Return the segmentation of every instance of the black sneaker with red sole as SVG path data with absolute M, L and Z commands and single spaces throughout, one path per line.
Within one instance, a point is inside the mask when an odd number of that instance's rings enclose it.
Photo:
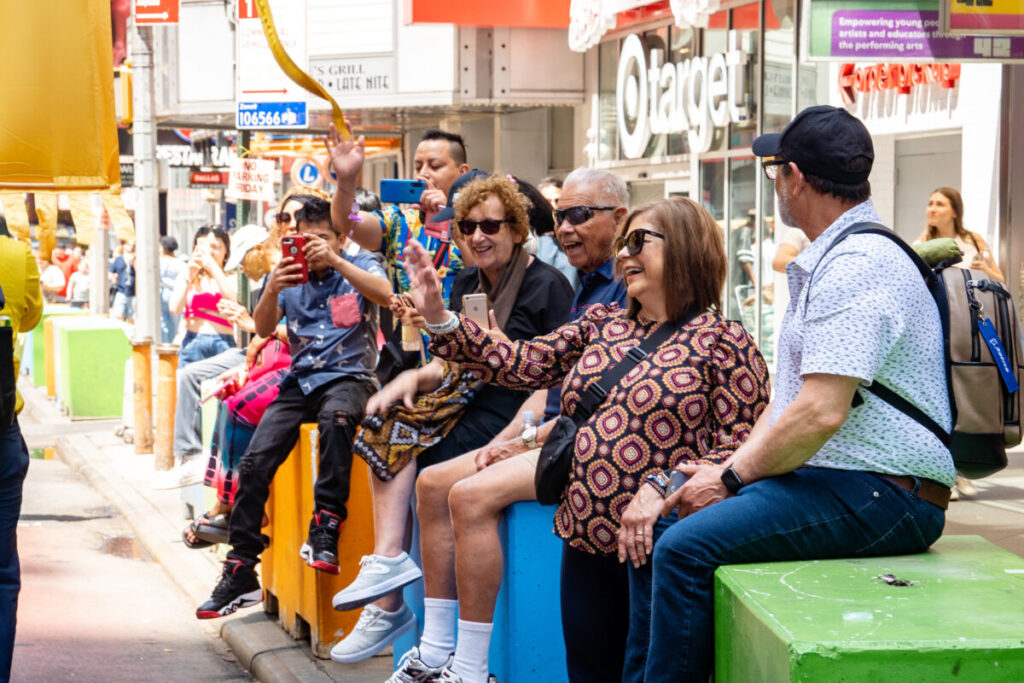
M 339 574 L 337 554 L 337 548 L 339 532 L 343 523 L 338 515 L 329 512 L 325 510 L 321 510 L 313 514 L 310 524 L 307 539 L 300 549 L 300 556 L 306 561 L 307 565 L 319 571 L 334 574 Z
M 228 560 L 224 563 L 221 577 L 210 598 L 196 610 L 197 619 L 210 619 L 230 615 L 240 608 L 252 606 L 261 602 L 263 596 L 261 586 L 253 568 L 238 560 Z

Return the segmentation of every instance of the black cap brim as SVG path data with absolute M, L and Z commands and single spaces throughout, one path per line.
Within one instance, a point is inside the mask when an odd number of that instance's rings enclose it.
M 454 207 L 447 206 L 429 219 L 429 222 L 436 223 L 448 221 L 453 219 L 455 214 Z
M 782 133 L 769 133 L 760 136 L 753 142 L 752 149 L 755 156 L 762 157 L 773 157 L 781 154 L 781 143 Z

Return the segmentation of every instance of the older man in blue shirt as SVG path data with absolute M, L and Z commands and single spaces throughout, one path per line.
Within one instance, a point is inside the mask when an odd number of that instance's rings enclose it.
M 197 618 L 216 618 L 259 602 L 263 597 L 254 569 L 263 548 L 260 527 L 271 480 L 297 441 L 302 422 L 318 421 L 319 467 L 314 489 L 314 511 L 307 540 L 300 552 L 309 565 L 322 572 L 337 573 L 337 544 L 339 528 L 345 519 L 352 460 L 351 445 L 368 399 L 377 388 L 374 372 L 377 356 L 378 306 L 390 302 L 391 289 L 380 261 L 368 252 L 338 254 L 341 238 L 333 229 L 328 201 L 310 196 L 296 215 L 299 234 L 306 239 L 304 252 L 309 272 L 308 281 L 302 282 L 302 265 L 287 254 L 272 273 L 253 315 L 257 333 L 268 337 L 282 318 L 286 319 L 291 355 L 291 371 L 283 380 L 277 397 L 268 407 L 239 466 L 239 488 L 229 523 L 229 551 L 221 580 L 210 599 L 197 609 Z

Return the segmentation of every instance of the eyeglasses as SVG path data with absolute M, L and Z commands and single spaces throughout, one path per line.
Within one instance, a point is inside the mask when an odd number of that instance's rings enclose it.
M 228 241 L 229 237 L 227 231 L 223 228 L 219 226 L 201 226 L 195 232 L 194 239 L 210 234 L 212 234 L 222 241 Z
M 614 247 L 616 254 L 625 247 L 629 256 L 635 256 L 641 252 L 646 241 L 646 236 L 652 236 L 663 240 L 666 239 L 663 234 L 644 229 L 636 229 L 624 236 L 618 237 L 614 243 Z
M 563 210 L 559 209 L 553 210 L 553 215 L 556 226 L 560 226 L 565 219 L 572 225 L 580 225 L 590 220 L 594 215 L 594 211 L 600 211 L 613 210 L 617 208 L 612 206 L 574 206 Z
M 513 221 L 509 219 L 503 219 L 499 220 L 493 219 L 487 219 L 480 221 L 475 221 L 465 219 L 458 221 L 458 226 L 462 234 L 468 236 L 472 235 L 478 227 L 485 235 L 494 235 L 498 233 L 503 223 L 512 223 Z
M 762 162 L 762 168 L 765 175 L 769 181 L 773 181 L 777 178 L 779 171 L 779 167 L 788 164 L 789 160 L 780 158 Z
M 283 211 L 276 214 L 275 217 L 276 222 L 280 224 L 290 224 L 292 220 L 292 213 L 285 211 Z

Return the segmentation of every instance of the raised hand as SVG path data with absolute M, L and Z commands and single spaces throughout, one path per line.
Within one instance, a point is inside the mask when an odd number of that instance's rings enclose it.
M 405 260 L 405 269 L 411 281 L 411 287 L 410 294 L 417 310 L 427 323 L 435 325 L 443 323 L 448 317 L 444 304 L 441 280 L 431 261 L 429 254 L 417 241 L 410 241 L 404 252 Z
M 329 126 L 329 136 L 323 140 L 333 168 L 338 176 L 339 182 L 354 180 L 361 169 L 365 158 L 365 139 L 363 135 L 356 139 L 344 140 L 335 126 L 332 122 Z M 349 125 L 348 120 L 345 125 Z

